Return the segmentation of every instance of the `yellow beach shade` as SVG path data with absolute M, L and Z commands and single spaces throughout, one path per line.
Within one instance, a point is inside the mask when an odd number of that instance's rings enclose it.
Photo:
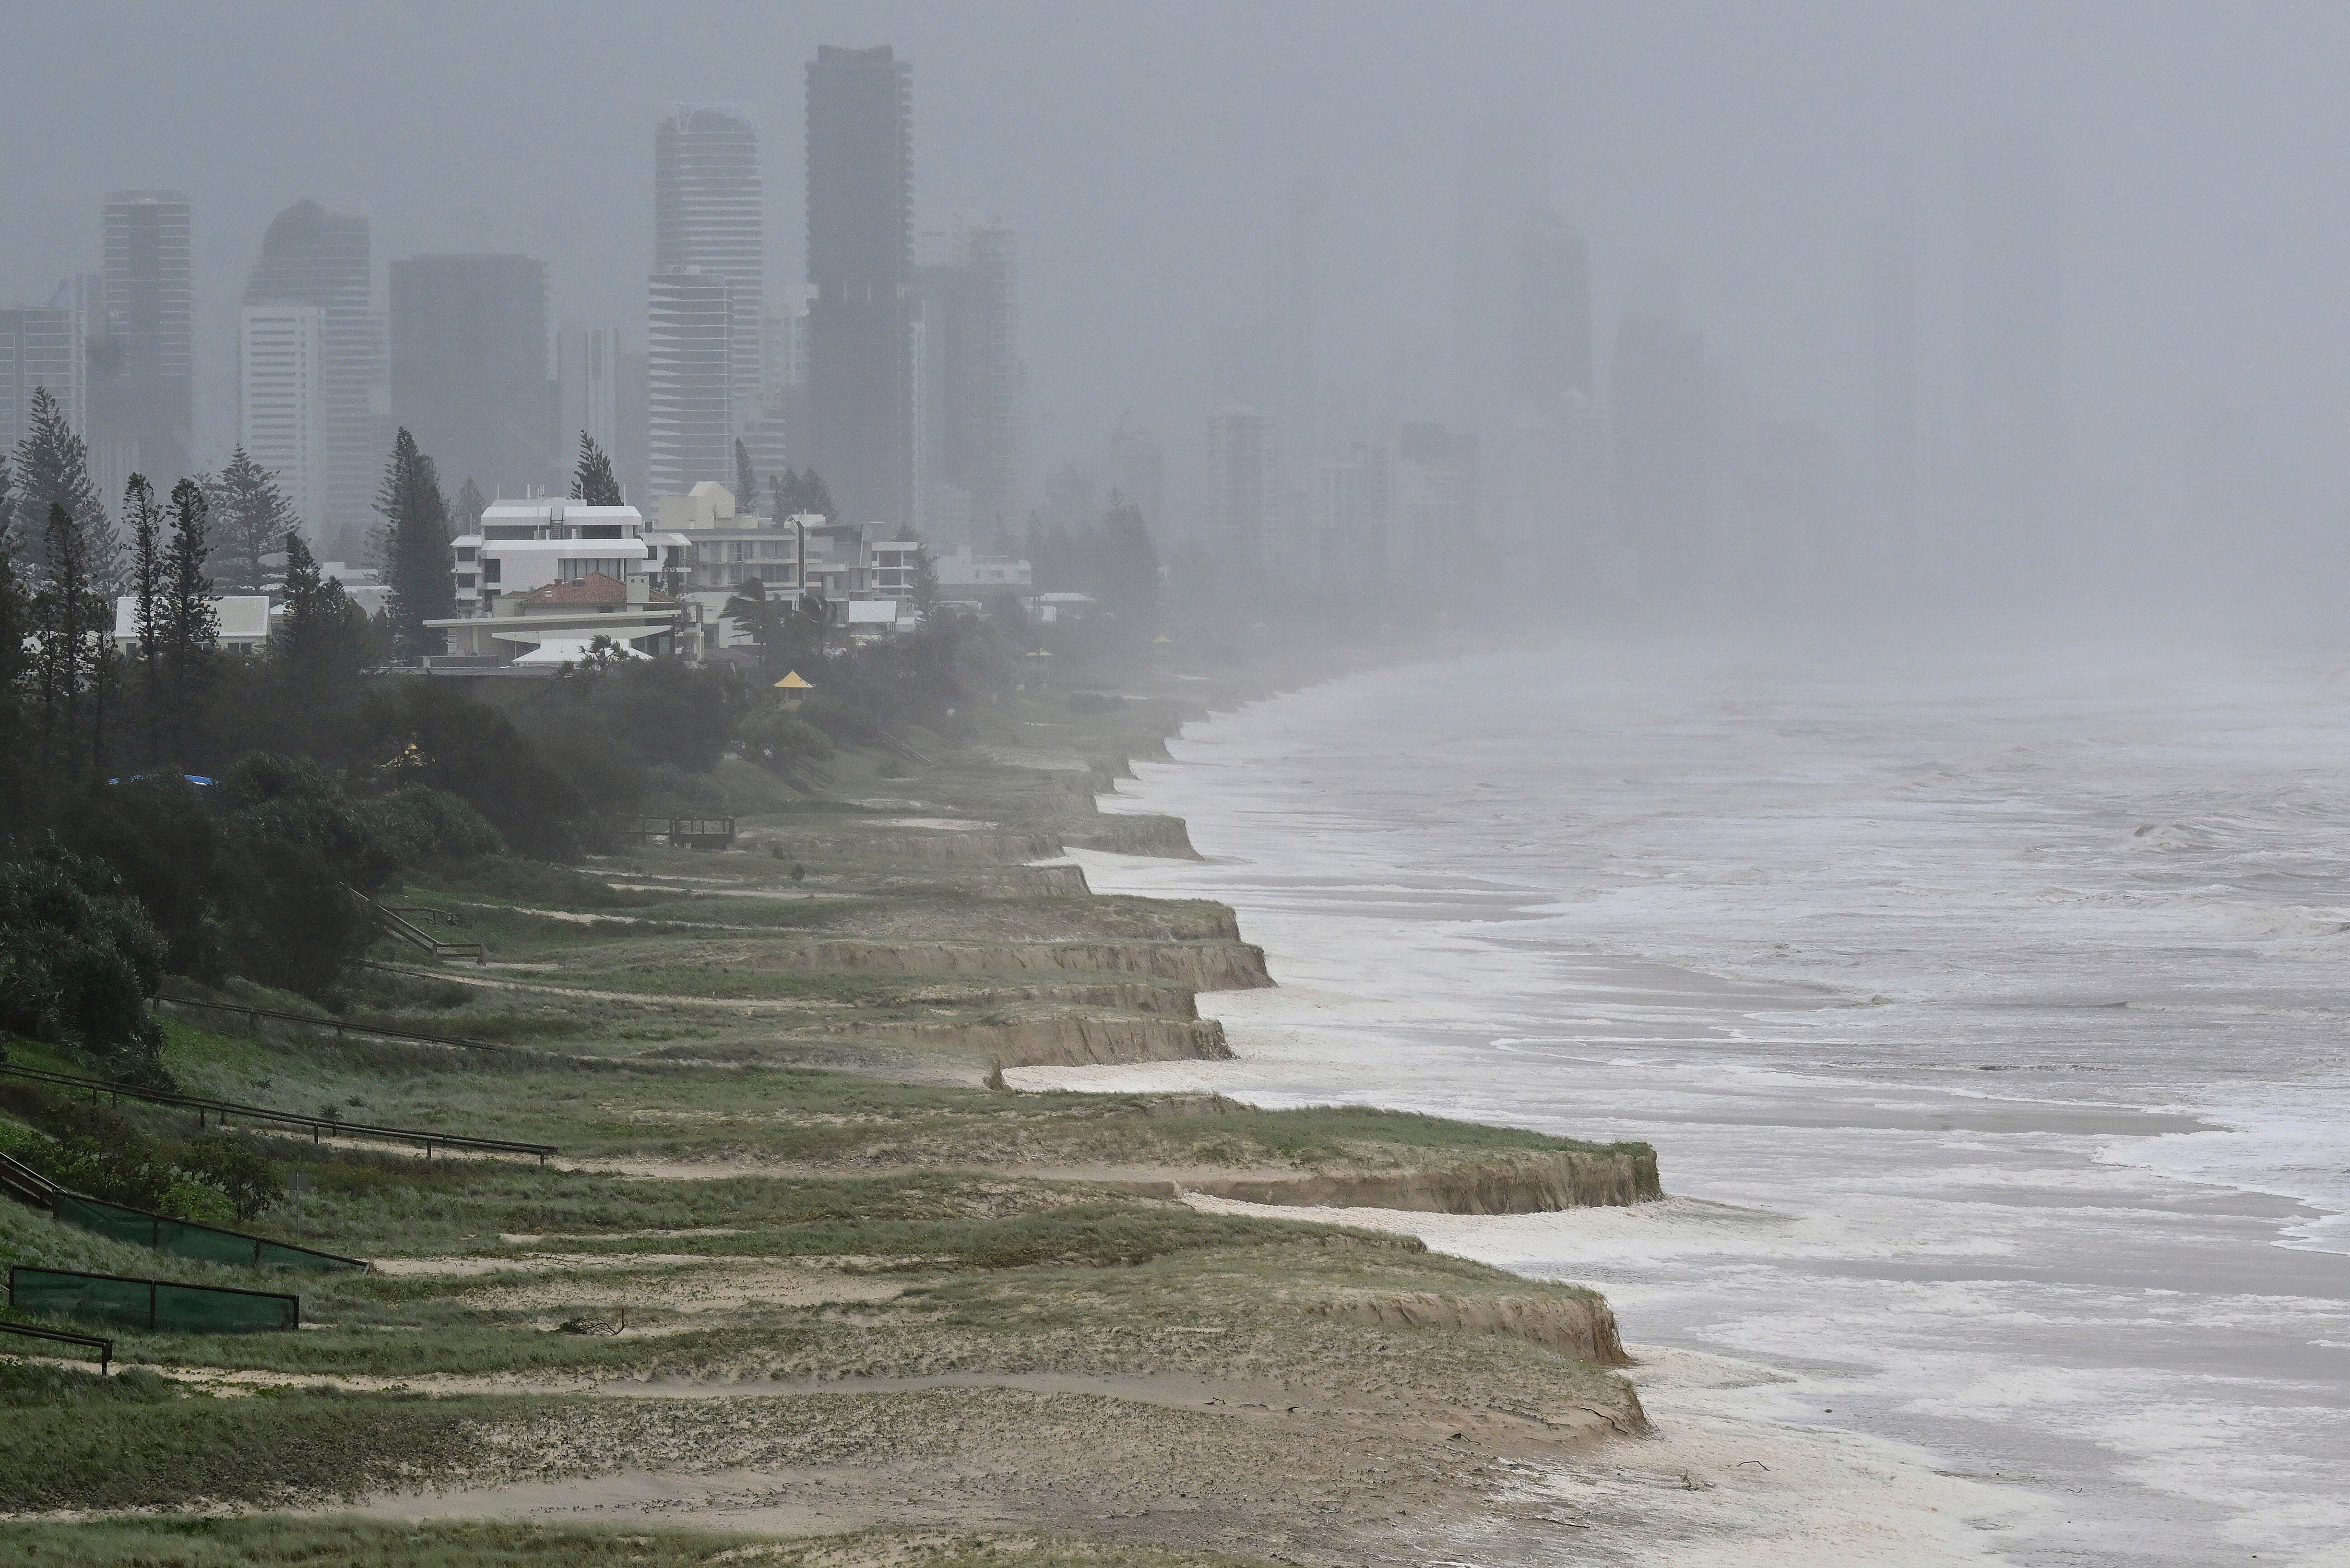
M 776 689 L 790 691 L 806 691 L 814 689 L 812 684 L 799 676 L 796 671 L 791 671 L 774 684 Z

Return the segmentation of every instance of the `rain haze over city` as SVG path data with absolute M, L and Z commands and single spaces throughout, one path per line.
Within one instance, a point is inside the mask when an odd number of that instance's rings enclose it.
M 1188 1568 L 1224 1563 L 2183 1568 L 2350 1561 L 2350 7 L 2304 4 L 18 4 L 0 50 L 0 1408 L 35 1412 L 0 1464 L 0 1545 L 129 1563 L 179 1525 L 105 1514 L 234 1506 L 229 1550 L 396 1563 L 576 1561 L 562 1530 L 655 1532 L 661 1562 Z

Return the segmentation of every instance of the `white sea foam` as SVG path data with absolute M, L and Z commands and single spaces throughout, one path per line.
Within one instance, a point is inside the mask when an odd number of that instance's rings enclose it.
M 2350 1454 L 2350 1356 L 2341 1254 L 2350 1235 L 2350 689 L 2323 669 L 1969 664 L 1865 678 L 1661 657 L 1587 659 L 1567 649 L 1347 680 L 1196 727 L 1104 807 L 1184 815 L 1209 864 L 1078 854 L 1097 888 L 1223 898 L 1268 951 L 1281 989 L 1203 998 L 1238 1052 L 1235 1061 L 1014 1073 L 1014 1083 L 1211 1088 L 1268 1106 L 1352 1100 L 1658 1145 L 1672 1202 L 1649 1210 L 1405 1222 L 1452 1251 L 1607 1289 L 1631 1336 L 1776 1365 L 1819 1420 L 2032 1488 L 2047 1508 L 2015 1508 L 1994 1539 L 2020 1560 L 2139 1565 L 2243 1559 L 2343 1563 L 2350 1520 L 2336 1480 Z M 1939 1562 L 1922 1515 L 1917 1549 L 1850 1561 Z

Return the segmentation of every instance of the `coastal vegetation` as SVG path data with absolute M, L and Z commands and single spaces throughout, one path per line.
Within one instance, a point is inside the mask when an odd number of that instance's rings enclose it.
M 102 718 L 8 685 L 9 725 L 56 741 L 48 774 L 16 767 L 0 910 L 8 985 L 0 1151 L 36 1180 L 139 1211 L 370 1262 L 369 1271 L 299 1274 L 185 1256 L 0 1200 L 0 1261 L 28 1268 L 301 1295 L 299 1332 L 227 1334 L 2 1311 L 3 1321 L 108 1334 L 118 1371 L 102 1376 L 46 1342 L 1 1358 L 0 1545 L 58 1563 L 274 1561 L 339 1552 L 369 1562 L 729 1561 L 1180 1564 L 1227 1544 L 1330 1552 L 1386 1508 L 1468 1509 L 1512 1461 L 1645 1429 L 1609 1309 L 1596 1294 L 1437 1254 L 1393 1231 L 1272 1218 L 1195 1199 L 1495 1211 L 1657 1197 L 1652 1151 L 1354 1106 L 1263 1110 L 1215 1095 L 1023 1093 L 1006 1076 L 1032 1065 L 1221 1059 L 1230 1047 L 1201 996 L 1274 981 L 1222 905 L 1093 895 L 1070 847 L 1191 856 L 1180 820 L 1103 814 L 1096 797 L 1185 722 L 1243 692 L 1159 675 L 1141 649 L 1070 645 L 1116 688 L 1045 687 L 997 628 L 942 616 L 936 629 L 882 650 L 816 651 L 813 696 L 795 711 L 738 673 L 659 662 L 597 665 L 482 694 L 359 667 L 359 639 L 315 638 L 243 663 L 199 660 L 169 679 L 192 696 L 168 725 L 129 693 Z M 693 1491 L 806 1497 L 788 1541 L 715 1535 L 603 1536 L 536 1524 L 400 1525 L 285 1518 L 198 1521 L 190 1511 L 403 1506 L 494 1517 L 535 1499 L 599 1511 L 622 1475 Z M 690 848 L 639 830 L 638 815 L 724 819 L 718 847 Z M 432 1137 L 551 1147 L 554 1154 L 435 1149 Z

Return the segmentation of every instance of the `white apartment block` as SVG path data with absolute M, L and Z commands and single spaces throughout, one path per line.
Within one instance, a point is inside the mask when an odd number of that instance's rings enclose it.
M 953 597 L 958 590 L 1007 591 L 1015 589 L 1024 593 L 1032 585 L 1032 563 L 1014 556 L 977 554 L 968 545 L 936 558 L 934 569 L 941 594 Z
M 669 587 L 690 567 L 690 542 L 676 534 L 649 529 L 635 506 L 595 506 L 560 497 L 494 501 L 484 511 L 479 530 L 452 540 L 454 588 L 462 614 L 491 614 L 498 599 L 598 575 L 623 584 L 640 578 Z
M 565 498 L 494 501 L 484 513 L 479 530 L 452 540 L 452 572 L 460 616 L 425 623 L 445 634 L 448 653 L 427 661 L 434 674 L 463 674 L 510 665 L 521 672 L 548 673 L 584 657 L 598 637 L 608 638 L 627 654 L 702 656 L 702 610 L 674 592 L 691 566 L 691 545 L 677 534 L 648 529 L 635 506 L 594 506 Z
M 884 524 L 831 524 L 813 514 L 775 523 L 738 510 L 730 489 L 713 481 L 701 481 L 682 494 L 660 496 L 651 526 L 635 506 L 590 506 L 577 501 L 549 498 L 496 501 L 484 510 L 479 530 L 452 540 L 452 577 L 460 616 L 426 623 L 446 635 L 448 653 L 428 661 L 434 673 L 463 675 L 512 665 L 514 673 L 547 672 L 578 658 L 599 634 L 631 652 L 700 658 L 712 649 L 743 640 L 740 628 L 723 619 L 725 604 L 755 579 L 772 597 L 790 601 L 813 588 L 830 605 L 833 622 L 858 639 L 889 635 L 919 624 L 914 604 L 921 545 L 915 540 L 879 538 Z
M 256 464 L 276 475 L 280 489 L 297 516 L 315 527 L 325 515 L 328 478 L 325 386 L 327 314 L 320 306 L 295 304 L 246 305 L 241 312 L 239 343 L 239 443 Z
M 687 591 L 720 595 L 754 578 L 789 597 L 801 588 L 797 549 L 802 529 L 773 523 L 751 512 L 741 511 L 731 488 L 708 479 L 693 483 L 685 493 L 657 496 L 655 504 L 660 529 L 686 538 L 691 545 L 684 585 Z M 809 527 L 821 526 L 823 519 L 810 516 L 798 520 Z
M 647 352 L 650 483 L 656 495 L 686 492 L 701 474 L 733 472 L 733 449 L 742 412 L 735 377 L 739 306 L 732 286 L 725 276 L 691 268 L 671 268 L 650 275 Z

